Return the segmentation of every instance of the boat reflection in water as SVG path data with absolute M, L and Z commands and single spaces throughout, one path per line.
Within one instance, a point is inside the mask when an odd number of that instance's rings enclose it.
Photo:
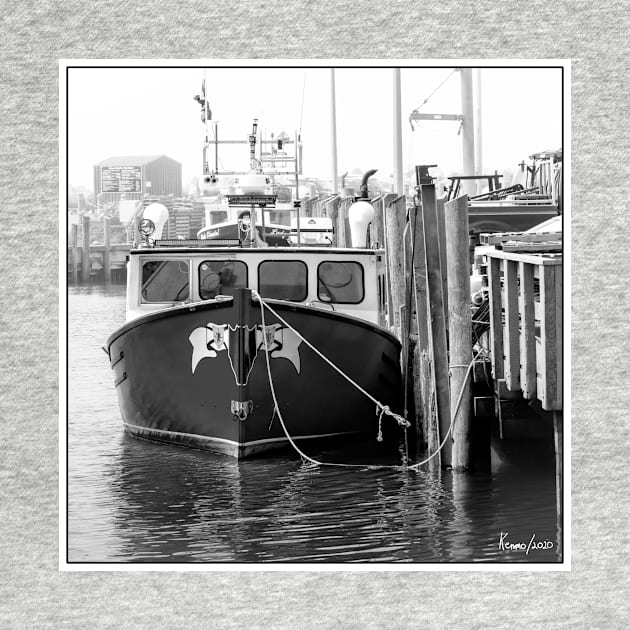
M 108 561 L 157 562 L 257 563 L 272 562 L 298 563 L 395 562 L 558 562 L 553 475 L 512 470 L 485 476 L 418 473 L 393 469 L 315 467 L 301 462 L 292 452 L 242 461 L 210 453 L 159 445 L 122 436 L 117 464 L 111 467 L 110 488 L 114 511 L 113 527 L 121 546 L 110 555 Z M 366 441 L 353 450 L 319 451 L 317 457 L 328 462 L 344 456 L 346 461 L 369 462 L 371 444 Z M 554 548 L 526 553 L 500 549 L 501 533 L 508 531 L 510 541 L 550 540 Z

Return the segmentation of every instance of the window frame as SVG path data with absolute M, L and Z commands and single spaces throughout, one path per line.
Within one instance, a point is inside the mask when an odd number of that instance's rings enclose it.
M 309 265 L 304 260 L 296 259 L 268 259 L 260 262 L 257 267 L 257 289 L 261 296 L 266 299 L 274 299 L 283 300 L 291 302 L 303 302 L 308 299 L 309 293 Z M 261 267 L 268 263 L 299 263 L 304 267 L 305 271 L 304 296 L 300 299 L 293 299 L 289 300 L 285 298 L 267 298 L 263 294 L 261 288 Z
M 342 304 L 354 305 L 363 303 L 366 299 L 365 284 L 365 268 L 359 261 L 355 260 L 348 261 L 344 260 L 322 260 L 317 264 L 316 279 L 316 291 L 317 299 L 326 303 L 335 304 Z M 357 301 L 321 300 L 319 289 L 320 277 L 320 266 L 327 263 L 346 264 L 350 263 L 356 265 L 358 265 L 361 270 L 361 298 Z
M 193 285 L 191 274 L 192 264 L 190 258 L 163 258 L 157 257 L 141 258 L 139 269 L 139 303 L 142 305 L 167 304 L 172 304 L 192 299 Z M 188 284 L 188 293 L 185 299 L 178 300 L 174 298 L 169 300 L 151 301 L 146 299 L 143 295 L 143 290 L 144 286 L 143 279 L 144 267 L 146 263 L 183 263 L 187 266 Z
M 245 288 L 249 288 L 249 268 L 246 262 L 240 259 L 234 258 L 213 258 L 200 261 L 197 268 L 197 291 L 200 301 L 207 301 L 215 298 L 204 298 L 201 294 L 202 289 L 201 284 L 201 268 L 203 264 L 218 262 L 224 263 L 240 263 L 244 265 L 245 269 Z

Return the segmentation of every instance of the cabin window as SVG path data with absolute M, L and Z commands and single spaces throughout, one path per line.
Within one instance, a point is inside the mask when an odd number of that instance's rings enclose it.
M 142 263 L 142 287 L 141 291 L 142 301 L 146 303 L 173 302 L 183 301 L 189 298 L 189 266 L 187 261 L 181 260 L 153 260 Z
M 218 295 L 234 295 L 235 288 L 247 288 L 247 279 L 248 273 L 246 264 L 244 262 L 235 260 L 212 260 L 202 262 L 199 267 L 199 290 L 200 298 L 204 300 L 214 298 Z
M 297 301 L 297 302 L 305 300 L 307 296 L 307 265 L 301 261 L 295 260 L 293 261 L 263 261 L 258 268 L 258 291 L 263 298 Z
M 318 269 L 318 299 L 324 302 L 355 304 L 362 302 L 364 298 L 364 274 L 362 265 L 356 262 L 336 261 L 326 261 L 319 264 Z
M 227 211 L 223 210 L 215 210 L 210 212 L 210 225 L 212 225 L 228 221 L 228 215 Z

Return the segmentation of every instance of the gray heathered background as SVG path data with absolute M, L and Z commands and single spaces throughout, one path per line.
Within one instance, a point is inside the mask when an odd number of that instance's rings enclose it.
M 628 189 L 627 182 L 630 60 L 628 56 L 629 2 L 560 2 L 496 3 L 483 0 L 465 4 L 448 0 L 436 5 L 411 1 L 369 2 L 156 2 L 42 1 L 2 2 L 0 179 L 2 228 L 1 273 L 3 287 L 1 387 L 2 449 L 1 461 L 2 519 L 0 590 L 0 626 L 10 628 L 158 627 L 169 628 L 310 628 L 627 627 L 630 611 L 623 585 L 628 579 L 628 494 L 625 475 L 628 447 L 628 260 Z M 58 573 L 58 565 L 58 169 L 58 59 L 95 58 L 332 58 L 563 58 L 572 60 L 573 148 L 572 275 L 573 572 L 569 573 L 313 573 L 216 573 L 118 572 Z

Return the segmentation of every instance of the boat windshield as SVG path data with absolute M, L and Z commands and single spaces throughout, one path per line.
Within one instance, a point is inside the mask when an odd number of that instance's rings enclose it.
M 205 300 L 214 298 L 218 295 L 234 295 L 234 290 L 238 288 L 246 288 L 248 271 L 247 266 L 244 262 L 235 260 L 213 260 L 201 262 L 199 269 L 199 291 L 201 299 Z
M 258 268 L 258 282 L 260 295 L 265 298 L 294 301 L 299 302 L 305 300 L 307 296 L 307 266 L 303 261 L 297 260 L 282 261 L 278 260 L 262 261 Z
M 146 303 L 174 302 L 186 300 L 189 296 L 189 267 L 187 261 L 179 260 L 153 260 L 142 263 L 142 301 Z
M 318 265 L 318 299 L 327 302 L 336 303 L 357 304 L 363 301 L 364 295 L 363 266 L 356 262 L 332 261 L 324 261 Z

